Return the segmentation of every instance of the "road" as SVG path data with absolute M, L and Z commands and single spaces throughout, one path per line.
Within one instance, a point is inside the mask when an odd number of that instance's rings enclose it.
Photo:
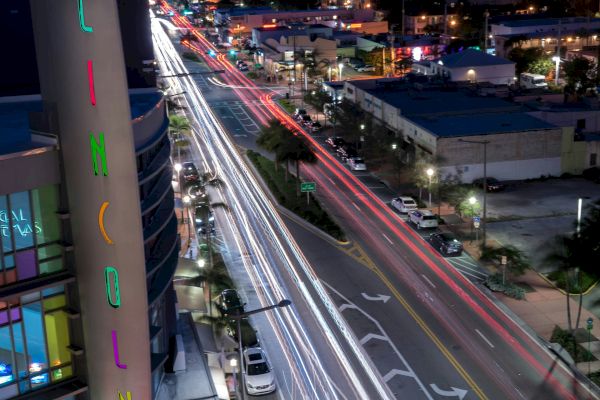
M 238 153 L 236 148 L 216 117 L 211 111 L 193 79 L 189 76 L 179 56 L 154 18 L 152 24 L 156 55 L 163 75 L 183 75 L 167 79 L 174 94 L 185 92 L 186 103 L 193 126 L 196 163 L 225 182 L 222 186 L 209 190 L 210 203 L 223 203 L 228 206 L 214 208 L 215 220 L 225 246 L 223 256 L 247 303 L 248 310 L 273 304 L 284 298 L 292 299 L 293 306 L 253 317 L 254 324 L 263 328 L 259 330 L 259 338 L 273 364 L 288 368 L 276 368 L 279 389 L 276 395 L 284 399 L 324 399 L 369 398 L 373 393 L 383 398 L 391 398 L 363 352 L 313 272 L 310 264 L 306 260 L 259 183 L 255 180 Z
M 328 263 L 314 262 L 315 271 L 342 312 L 391 392 L 398 398 L 549 399 L 595 398 L 563 364 L 498 308 L 495 303 L 435 252 L 379 198 L 314 139 L 309 136 L 272 102 L 271 95 L 255 88 L 253 83 L 232 67 L 222 54 L 214 59 L 203 57 L 212 69 L 226 69 L 223 80 L 246 106 L 256 122 L 262 124 L 274 117 L 308 137 L 315 149 L 320 163 L 303 167 L 304 177 L 317 183 L 320 193 L 319 197 L 348 233 L 356 247 L 352 251 L 362 268 L 337 269 L 334 275 L 327 275 Z M 200 37 L 199 42 L 188 46 L 204 57 L 211 45 Z M 322 242 L 309 253 L 303 240 L 303 248 L 307 254 L 324 254 Z M 174 18 L 177 24 L 186 24 L 186 20 Z

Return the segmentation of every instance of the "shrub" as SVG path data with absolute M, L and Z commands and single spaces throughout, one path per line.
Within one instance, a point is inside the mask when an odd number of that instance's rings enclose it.
M 502 274 L 495 274 L 487 277 L 485 284 L 489 289 L 495 292 L 499 292 L 503 293 L 508 296 L 516 299 L 521 300 L 525 298 L 525 290 L 511 282 L 507 281 L 503 285 L 502 280 Z
M 577 344 L 573 335 L 567 331 L 562 329 L 558 326 L 555 326 L 551 337 L 550 342 L 559 344 L 572 356 L 576 363 L 580 362 L 595 361 L 596 359 L 592 353 L 588 352 L 585 348 L 578 344 Z M 575 355 L 575 351 L 577 352 Z

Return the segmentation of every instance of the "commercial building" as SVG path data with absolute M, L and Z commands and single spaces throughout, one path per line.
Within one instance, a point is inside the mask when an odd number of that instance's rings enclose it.
M 325 21 L 337 21 L 338 19 L 364 21 L 373 21 L 375 17 L 375 12 L 370 9 L 320 9 L 302 10 L 276 11 L 268 7 L 232 7 L 234 8 L 219 9 L 215 11 L 214 16 L 215 25 L 227 27 L 236 34 L 250 34 L 254 28 L 266 26 L 288 25 L 294 23 L 303 23 L 310 24 L 321 23 Z
M 568 17 L 566 18 L 523 19 L 492 21 L 490 27 L 493 43 L 497 55 L 506 57 L 510 50 L 517 45 L 524 48 L 537 47 L 545 49 L 548 54 L 555 54 L 558 41 L 560 40 L 560 47 L 569 50 L 580 50 L 588 46 L 595 46 L 599 44 L 597 32 L 600 28 L 600 18 Z
M 414 35 L 429 34 L 433 32 L 444 33 L 444 13 L 434 15 L 424 12 L 411 15 L 405 15 L 405 33 Z M 456 14 L 448 13 L 447 18 L 447 29 L 450 29 L 456 25 L 458 21 L 458 15 Z
M 178 260 L 179 245 L 171 184 L 170 143 L 167 134 L 168 121 L 162 96 L 153 87 L 153 71 L 143 71 L 153 57 L 142 43 L 126 65 L 124 53 L 138 38 L 121 39 L 119 17 L 146 14 L 147 4 L 133 1 L 118 10 L 116 4 L 85 2 L 85 11 L 71 1 L 36 1 L 5 5 L 15 12 L 1 12 L 2 17 L 13 14 L 17 20 L 1 27 L 10 31 L 10 41 L 29 43 L 35 52 L 21 52 L 22 58 L 13 58 L 11 68 L 21 71 L 17 82 L 0 81 L 0 93 L 14 97 L 0 97 L 0 350 L 0 399 L 105 399 L 114 398 L 151 399 L 161 382 L 175 326 L 175 299 L 171 280 Z
M 509 85 L 514 83 L 515 79 L 515 63 L 506 59 L 499 57 L 490 55 L 474 49 L 467 49 L 460 52 L 445 55 L 436 60 L 428 61 L 422 61 L 414 63 L 412 67 L 414 72 L 426 75 L 437 75 L 450 81 L 473 82 L 471 83 L 484 82 L 489 82 L 496 85 Z
M 399 155 L 406 163 L 417 158 L 439 159 L 443 175 L 455 175 L 464 182 L 469 182 L 483 175 L 483 150 L 481 145 L 468 143 L 461 140 L 487 141 L 487 174 L 500 179 L 518 179 L 537 178 L 543 175 L 560 175 L 566 172 L 575 173 L 570 169 L 573 164 L 566 161 L 578 155 L 572 146 L 576 138 L 573 129 L 560 127 L 529 115 L 522 106 L 492 97 L 480 97 L 469 91 L 457 89 L 452 90 L 433 87 L 420 89 L 399 79 L 345 81 L 344 98 L 354 102 L 397 135 L 400 141 Z

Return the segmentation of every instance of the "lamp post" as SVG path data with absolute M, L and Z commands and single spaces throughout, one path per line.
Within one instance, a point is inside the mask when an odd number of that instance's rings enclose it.
M 488 191 L 487 182 L 487 145 L 491 142 L 488 140 L 481 140 L 483 141 L 472 140 L 458 139 L 462 142 L 483 145 L 483 208 L 483 213 L 481 221 L 482 227 L 482 244 L 485 248 L 486 242 L 486 228 L 487 222 L 486 218 L 487 212 L 487 189 Z
M 233 380 L 234 388 L 237 387 L 236 377 L 237 373 L 237 360 L 235 357 L 230 360 L 230 365 L 232 368 L 233 376 Z M 242 389 L 243 391 L 243 388 Z
M 188 240 L 188 249 L 191 249 L 191 230 L 189 214 L 187 220 Z M 192 200 L 190 196 L 187 195 L 182 198 L 184 206 L 185 207 L 189 207 L 191 200 Z M 183 208 L 182 210 L 182 224 L 184 215 Z
M 332 76 L 331 78 L 332 70 L 331 66 L 328 66 L 328 81 L 331 82 Z
M 551 60 L 555 62 L 555 85 L 558 86 L 559 84 L 559 79 L 560 61 L 561 61 L 559 56 L 553 56 Z
M 227 315 L 227 316 L 236 320 L 237 327 L 238 345 L 240 364 L 240 377 L 239 382 L 241 399 L 245 400 L 244 371 L 243 348 L 242 340 L 241 331 L 241 320 L 251 315 L 271 310 L 275 308 L 281 308 L 286 307 L 292 304 L 291 300 L 286 299 L 282 299 L 279 303 L 275 304 L 265 307 L 241 313 L 237 308 L 237 314 L 233 315 Z
M 359 129 L 360 127 L 360 133 L 359 140 L 356 147 L 359 148 L 359 143 L 362 151 L 362 143 L 363 143 L 365 138 L 364 137 L 365 124 L 360 124 Z
M 343 65 L 344 64 L 340 63 L 338 65 L 338 80 L 341 81 L 342 79 L 342 75 Z
M 468 200 L 469 203 L 471 207 L 471 220 L 472 220 L 470 225 L 471 227 L 471 242 L 472 240 L 473 227 L 474 205 L 475 205 L 477 201 L 475 197 L 473 196 L 471 196 Z
M 428 184 L 429 204 L 429 208 L 433 207 L 432 206 L 432 197 L 431 188 L 432 178 L 434 174 L 434 170 L 431 167 L 426 170 L 426 173 L 428 177 Z

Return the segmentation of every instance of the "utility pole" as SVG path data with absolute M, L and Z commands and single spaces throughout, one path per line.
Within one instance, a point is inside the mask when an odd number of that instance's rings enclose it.
M 483 209 L 483 215 L 481 220 L 482 230 L 482 244 L 485 248 L 486 242 L 486 232 L 487 222 L 486 218 L 487 214 L 487 193 L 488 189 L 487 178 L 487 145 L 491 142 L 488 140 L 484 140 L 480 141 L 474 140 L 459 139 L 460 143 L 461 142 L 483 145 Z

